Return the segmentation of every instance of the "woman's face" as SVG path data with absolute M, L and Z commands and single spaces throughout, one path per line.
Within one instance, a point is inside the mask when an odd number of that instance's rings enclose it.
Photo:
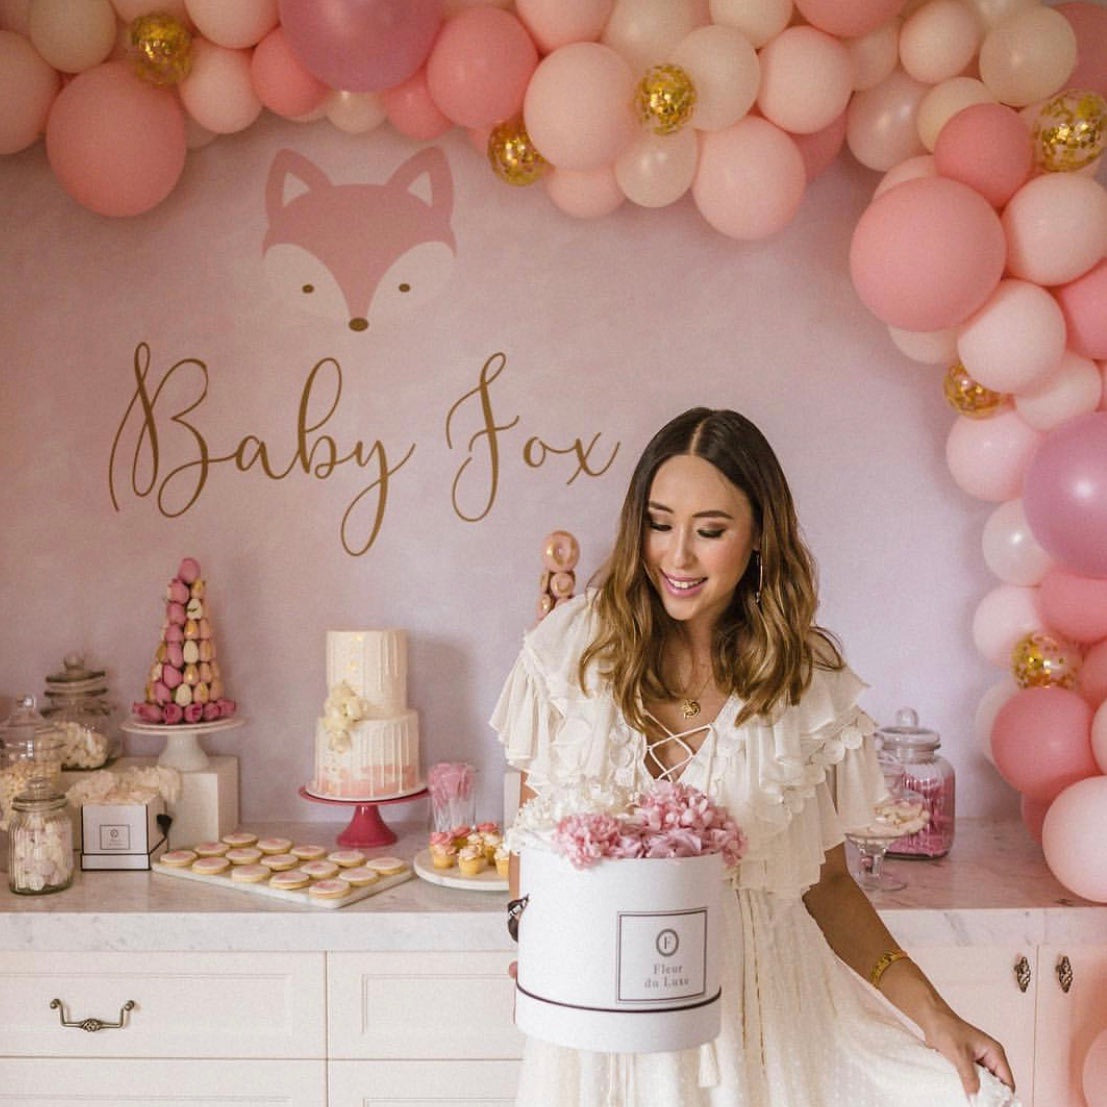
M 689 625 L 713 626 L 728 606 L 758 542 L 752 507 L 746 495 L 704 458 L 681 454 L 660 465 L 650 489 L 643 552 L 647 573 L 666 610 L 673 619 Z

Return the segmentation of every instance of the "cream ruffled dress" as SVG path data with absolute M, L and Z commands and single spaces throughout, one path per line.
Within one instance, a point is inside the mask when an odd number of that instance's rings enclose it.
M 734 696 L 726 703 L 678 778 L 724 804 L 749 839 L 740 868 L 729 875 L 737 894 L 726 898 L 725 931 L 743 939 L 724 943 L 722 1031 L 712 1044 L 681 1052 L 645 1054 L 584 1053 L 528 1038 L 517 1097 L 521 1107 L 965 1107 L 966 1097 L 953 1066 L 924 1044 L 887 1001 L 836 957 L 802 902 L 802 895 L 818 878 L 825 851 L 843 842 L 842 825 L 865 821 L 883 785 L 867 738 L 875 725 L 854 702 L 865 686 L 852 672 L 819 670 L 801 704 L 783 711 L 776 723 L 733 725 L 741 703 Z M 628 726 L 606 686 L 590 678 L 589 696 L 576 684 L 578 658 L 594 634 L 588 595 L 558 607 L 528 634 L 491 718 L 510 764 L 528 773 L 528 784 L 541 796 L 585 778 L 632 789 L 649 785 L 645 737 Z M 1000 1107 L 1014 1102 L 1000 1082 L 981 1068 L 982 1089 L 972 1102 L 980 1107 Z

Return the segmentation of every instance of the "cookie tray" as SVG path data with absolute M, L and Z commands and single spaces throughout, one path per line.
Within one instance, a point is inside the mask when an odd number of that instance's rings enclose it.
M 221 874 L 200 874 L 190 870 L 163 865 L 159 860 L 151 864 L 151 871 L 162 875 L 189 880 L 215 887 L 222 887 L 238 892 L 263 896 L 305 906 L 328 909 L 338 909 L 359 901 L 411 879 L 414 874 L 411 867 L 406 867 L 403 872 L 392 875 L 382 876 L 373 884 L 361 887 L 352 887 L 347 895 L 337 899 L 323 899 L 311 896 L 308 891 L 310 884 L 299 890 L 272 888 L 266 883 L 253 884 L 233 881 L 229 875 L 230 869 Z

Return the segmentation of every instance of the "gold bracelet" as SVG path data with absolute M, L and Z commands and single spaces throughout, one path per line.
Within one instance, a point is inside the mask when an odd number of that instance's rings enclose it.
M 904 950 L 896 948 L 883 953 L 877 960 L 870 971 L 869 978 L 871 984 L 879 989 L 880 982 L 884 974 L 891 965 L 902 959 L 909 959 L 909 955 Z

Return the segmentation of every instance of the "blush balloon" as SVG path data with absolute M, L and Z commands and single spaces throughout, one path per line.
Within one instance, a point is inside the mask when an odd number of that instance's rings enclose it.
M 1092 1040 L 1085 1056 L 1081 1073 L 1082 1087 L 1087 1107 L 1107 1107 L 1107 1026 Z
M 1076 782 L 1061 792 L 1052 803 L 1043 823 L 1042 845 L 1046 863 L 1059 882 L 1075 894 L 1097 903 L 1107 902 L 1107 850 L 1103 847 L 1107 838 L 1107 776 L 1097 775 Z
M 1054 10 L 1062 14 L 1073 29 L 1076 36 L 1077 46 L 1077 64 L 1067 80 L 1068 87 L 1093 89 L 1107 98 L 1107 9 L 1100 4 L 1087 2 L 1070 2 L 1056 5 Z
M 1107 700 L 1107 639 L 1089 648 L 1086 652 L 1077 677 L 1077 689 L 1094 710 Z
M 955 420 L 946 441 L 946 461 L 954 480 L 963 491 L 975 498 L 996 503 L 1016 498 L 1022 486 L 1025 474 L 1041 440 L 1041 435 L 1025 424 L 1014 411 L 1006 410 L 985 419 L 971 419 L 962 415 Z
M 1077 279 L 1053 290 L 1064 315 L 1068 331 L 1070 348 L 1082 355 L 1098 360 L 1107 359 L 1107 311 L 1104 307 L 1107 303 L 1107 258 Z
M 1091 643 L 1107 638 L 1107 580 L 1083 577 L 1055 567 L 1043 577 L 1039 590 L 1039 608 L 1046 624 L 1063 636 L 1079 643 Z
M 435 138 L 449 130 L 453 124 L 439 109 L 430 94 L 427 83 L 425 69 L 420 69 L 401 84 L 380 93 L 380 101 L 392 126 L 401 134 L 418 141 L 425 141 Z M 481 145 L 482 151 L 487 141 L 486 136 Z
M 0 118 L 0 155 L 14 153 L 34 143 L 44 129 L 49 109 L 62 83 L 57 71 L 42 58 L 26 38 L 12 31 L 0 30 L 0 100 L 5 106 Z
M 1020 817 L 1027 830 L 1035 841 L 1041 843 L 1044 819 L 1049 809 L 1050 804 L 1033 800 L 1023 794 L 1020 798 Z
M 980 601 L 974 612 L 972 623 L 972 633 L 974 644 L 981 655 L 995 665 L 1006 668 L 1010 666 L 1012 652 L 1017 642 L 1025 636 L 1043 629 L 1042 621 L 1037 609 L 1037 588 L 1002 584 L 989 591 Z
M 282 27 L 272 29 L 257 45 L 250 56 L 251 79 L 255 90 L 263 105 L 276 114 L 286 118 L 295 118 L 306 115 L 318 107 L 331 90 L 303 67 L 291 49 Z
M 1033 166 L 1033 149 L 1025 123 L 1012 108 L 997 103 L 980 103 L 965 107 L 950 118 L 939 132 L 934 148 L 935 165 L 940 175 L 958 180 L 979 192 L 995 207 L 1002 208 L 1029 177 Z

